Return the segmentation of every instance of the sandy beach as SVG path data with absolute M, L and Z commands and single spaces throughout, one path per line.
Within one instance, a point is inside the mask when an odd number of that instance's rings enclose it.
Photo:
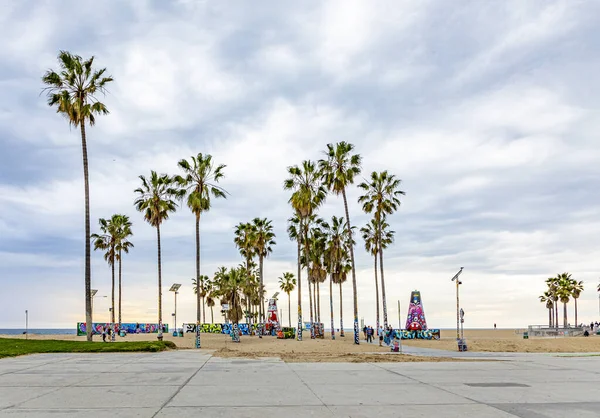
M 214 355 L 222 357 L 244 357 L 248 358 L 267 357 L 279 357 L 288 362 L 303 361 L 329 362 L 334 361 L 422 361 L 422 359 L 409 356 L 383 355 L 390 352 L 389 348 L 363 342 L 359 345 L 355 345 L 351 334 L 347 333 L 345 338 L 337 336 L 336 340 L 331 340 L 328 334 L 325 339 L 311 340 L 309 334 L 305 333 L 303 342 L 292 340 L 281 340 L 271 337 L 241 336 L 241 343 L 233 343 L 228 335 L 218 334 L 202 334 L 202 349 L 214 350 Z M 600 336 L 580 337 L 537 338 L 523 339 L 522 330 L 509 329 L 491 330 L 464 330 L 465 336 L 470 351 L 489 352 L 576 353 L 600 352 Z M 453 351 L 457 349 L 455 331 L 442 330 L 441 340 L 403 340 L 403 344 L 409 346 L 443 349 Z M 195 348 L 195 335 L 190 333 L 182 337 L 174 337 L 170 334 L 164 334 L 164 338 L 174 342 L 179 348 L 186 349 Z M 85 341 L 85 336 L 80 337 L 73 335 L 29 335 L 30 339 L 52 339 Z M 156 339 L 156 334 L 132 334 L 122 338 L 118 337 L 116 341 L 146 341 Z M 24 338 L 24 335 L 3 335 L 7 338 Z M 95 336 L 94 341 L 101 341 L 101 336 Z

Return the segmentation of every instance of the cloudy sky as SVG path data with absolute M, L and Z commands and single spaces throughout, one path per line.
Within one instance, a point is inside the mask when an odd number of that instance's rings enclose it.
M 30 327 L 72 327 L 84 318 L 83 183 L 80 137 L 40 96 L 44 70 L 57 67 L 56 56 L 61 48 L 95 60 L 115 78 L 104 101 L 111 112 L 88 131 L 92 224 L 115 213 L 126 213 L 134 220 L 134 248 L 124 261 L 123 321 L 156 321 L 156 233 L 132 207 L 139 176 L 153 170 L 175 174 L 177 161 L 203 151 L 227 166 L 222 184 L 230 193 L 229 199 L 217 201 L 202 221 L 202 272 L 210 275 L 221 265 L 232 266 L 242 261 L 233 244 L 234 225 L 258 216 L 273 219 L 278 244 L 264 268 L 268 294 L 277 290 L 277 278 L 285 271 L 295 272 L 296 248 L 284 231 L 291 212 L 282 184 L 288 166 L 319 157 L 328 142 L 350 141 L 364 158 L 363 173 L 386 169 L 400 177 L 405 195 L 400 211 L 390 219 L 397 241 L 385 254 L 389 314 L 396 324 L 400 299 L 403 320 L 411 289 L 421 290 L 429 327 L 446 328 L 455 324 L 454 286 L 449 279 L 464 265 L 462 295 L 467 327 L 513 327 L 547 323 L 547 312 L 537 299 L 545 278 L 567 270 L 587 285 L 579 303 L 579 320 L 598 319 L 599 240 L 600 122 L 600 38 L 598 30 L 600 3 L 589 1 L 328 1 L 288 2 L 137 1 L 133 2 L 17 1 L 0 4 L 0 239 L 0 328 L 23 327 L 25 308 L 30 312 Z M 174 282 L 182 283 L 178 319 L 185 322 L 194 320 L 194 218 L 185 206 L 163 225 L 164 319 L 170 322 L 173 303 L 167 288 Z M 374 324 L 375 296 L 371 260 L 360 243 L 356 250 L 360 317 Z M 110 294 L 110 271 L 99 252 L 93 254 L 92 283 L 101 296 Z M 351 221 L 360 227 L 369 220 L 356 202 L 359 192 L 355 187 L 349 191 Z M 331 196 L 321 211 L 323 218 L 342 214 L 342 200 Z M 352 286 L 344 285 L 344 314 L 347 326 L 352 322 Z M 95 320 L 108 320 L 108 298 L 96 298 Z M 287 299 L 280 304 L 287 319 Z

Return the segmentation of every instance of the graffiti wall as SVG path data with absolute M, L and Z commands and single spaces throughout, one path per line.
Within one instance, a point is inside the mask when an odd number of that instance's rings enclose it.
M 158 324 L 146 323 L 121 323 L 120 329 L 130 334 L 141 333 L 158 333 Z M 107 327 L 110 328 L 111 324 L 109 323 L 93 323 L 92 335 L 97 335 L 102 334 L 102 330 Z M 82 336 L 86 335 L 86 322 L 77 322 L 77 335 Z M 168 325 L 163 324 L 163 332 L 168 333 Z M 118 324 L 115 325 L 118 327 Z
M 413 339 L 440 340 L 440 329 L 429 329 L 427 330 L 420 330 L 416 331 L 412 330 L 394 330 L 395 334 L 400 334 L 400 339 Z
M 203 333 L 230 334 L 232 329 L 232 324 L 205 324 L 199 324 L 201 334 Z M 238 328 L 240 335 L 250 335 L 250 325 L 241 323 L 242 324 L 238 324 Z M 183 324 L 183 328 L 185 333 L 196 333 L 196 324 Z M 252 324 L 251 330 L 257 331 L 258 324 Z

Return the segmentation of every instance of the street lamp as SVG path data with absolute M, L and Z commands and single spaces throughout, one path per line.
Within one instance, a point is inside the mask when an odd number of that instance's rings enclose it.
M 457 340 L 460 340 L 460 313 L 459 292 L 459 285 L 463 283 L 458 279 L 463 270 L 462 266 L 459 271 L 457 273 L 451 280 L 452 281 L 456 281 L 456 307 L 457 329 Z
M 178 291 L 181 286 L 181 284 L 173 284 L 169 290 L 169 291 L 174 292 L 175 301 L 174 314 L 173 313 L 174 321 L 174 330 L 176 333 L 177 329 L 177 323 L 176 319 L 177 307 L 177 297 Z

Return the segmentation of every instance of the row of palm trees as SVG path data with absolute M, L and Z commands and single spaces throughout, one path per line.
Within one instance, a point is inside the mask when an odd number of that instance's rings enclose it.
M 361 172 L 361 156 L 355 153 L 353 144 L 341 142 L 328 145 L 320 161 L 306 161 L 288 168 L 289 178 L 284 181 L 284 189 L 290 191 L 293 214 L 288 223 L 288 236 L 297 242 L 298 340 L 302 339 L 301 271 L 306 268 L 309 288 L 310 320 L 320 321 L 320 285 L 330 276 L 330 295 L 334 283 L 340 284 L 340 329 L 343 336 L 342 299 L 342 284 L 351 272 L 353 293 L 354 341 L 359 344 L 358 315 L 358 300 L 354 251 L 354 229 L 350 221 L 347 192 Z M 157 232 L 159 338 L 162 338 L 162 300 L 161 227 L 178 206 L 178 202 L 185 199 L 188 207 L 195 216 L 197 321 L 201 321 L 204 299 L 219 297 L 230 302 L 230 319 L 243 315 L 242 302 L 246 303 L 246 316 L 264 318 L 264 292 L 263 263 L 275 243 L 270 220 L 258 219 L 238 225 L 234 241 L 246 264 L 229 270 L 222 268 L 212 281 L 200 274 L 200 223 L 202 215 L 211 209 L 212 199 L 226 198 L 227 192 L 217 184 L 224 176 L 225 165 L 214 165 L 211 156 L 201 154 L 178 162 L 180 174 L 172 176 L 151 171 L 150 177 L 140 176 L 141 184 L 135 191 L 135 207 Z M 87 339 L 92 340 L 91 249 L 92 239 L 96 249 L 106 250 L 105 257 L 113 269 L 113 323 L 114 319 L 114 263 L 118 260 L 120 284 L 122 255 L 134 245 L 127 240 L 131 235 L 131 224 L 124 214 L 100 220 L 101 234 L 91 234 L 86 126 L 94 126 L 97 116 L 109 114 L 109 110 L 99 99 L 113 78 L 106 75 L 106 68 L 94 69 L 94 56 L 86 60 L 65 50 L 58 53 L 59 71 L 48 70 L 42 78 L 49 105 L 81 132 L 85 205 L 85 297 Z M 382 251 L 393 241 L 394 232 L 388 229 L 387 217 L 396 211 L 400 204 L 400 180 L 385 172 L 372 172 L 370 180 L 359 185 L 365 194 L 358 199 L 364 211 L 374 217 L 361 230 L 367 251 L 374 256 L 377 308 L 377 323 L 379 323 L 379 285 L 376 266 L 379 261 L 384 326 L 387 326 L 387 311 Z M 317 212 L 329 193 L 343 198 L 345 216 L 333 217 L 330 224 L 318 217 Z M 292 278 L 289 274 L 283 276 L 281 286 L 291 289 Z M 333 330 L 333 303 L 330 297 Z M 214 290 L 208 290 L 210 281 Z M 255 257 L 259 264 L 256 272 Z
M 319 291 L 318 285 L 330 275 L 330 288 L 335 280 L 341 285 L 346 279 L 348 273 L 352 272 L 354 342 L 359 345 L 358 310 L 358 300 L 354 251 L 354 228 L 351 224 L 348 205 L 347 192 L 361 173 L 361 156 L 354 152 L 354 145 L 343 141 L 335 144 L 327 144 L 323 159 L 316 161 L 305 160 L 300 164 L 288 168 L 288 177 L 284 182 L 284 189 L 291 191 L 290 203 L 295 214 L 289 220 L 288 232 L 291 239 L 297 241 L 298 247 L 297 263 L 298 291 L 298 328 L 297 339 L 302 341 L 302 322 L 301 279 L 302 266 L 306 268 L 309 289 L 310 323 L 320 322 Z M 405 193 L 399 189 L 401 181 L 389 172 L 372 173 L 369 181 L 361 182 L 358 187 L 365 193 L 358 200 L 366 214 L 373 214 L 373 219 L 361 230 L 367 251 L 374 256 L 376 264 L 379 255 L 381 287 L 384 327 L 388 326 L 383 260 L 383 249 L 393 241 L 394 232 L 390 231 L 386 218 L 397 211 L 400 205 L 399 196 Z M 331 226 L 317 216 L 318 209 L 324 202 L 329 193 L 343 198 L 345 217 L 332 218 Z M 379 324 L 379 288 L 376 276 L 377 323 Z M 340 312 L 340 329 L 343 337 L 343 319 Z M 335 242 L 334 233 L 330 228 L 337 229 L 339 236 Z M 332 338 L 334 338 L 333 315 L 332 311 Z M 314 326 L 311 326 L 311 338 L 314 338 Z M 312 282 L 314 291 L 309 288 Z M 340 311 L 342 298 L 340 293 Z M 313 306 L 313 299 L 317 301 Z
M 568 327 L 567 306 L 572 297 L 574 301 L 575 319 L 575 325 L 578 325 L 578 316 L 577 301 L 584 289 L 583 285 L 583 281 L 578 281 L 572 278 L 570 273 L 565 272 L 553 277 L 546 279 L 547 290 L 539 297 L 541 303 L 544 303 L 548 311 L 550 328 L 558 327 L 558 302 L 563 303 L 563 327 Z

